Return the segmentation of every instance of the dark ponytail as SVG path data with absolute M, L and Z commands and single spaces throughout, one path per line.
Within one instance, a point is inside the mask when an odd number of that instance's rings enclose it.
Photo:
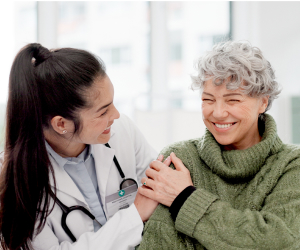
M 9 81 L 9 96 L 7 105 L 5 150 L 3 167 L 0 178 L 0 219 L 1 245 L 3 249 L 15 250 L 19 249 L 26 250 L 32 249 L 31 242 L 35 234 L 40 232 L 45 224 L 47 217 L 51 211 L 50 202 L 51 197 L 55 199 L 55 195 L 51 188 L 50 179 L 52 174 L 55 183 L 54 173 L 47 154 L 43 130 L 49 128 L 50 120 L 57 115 L 73 120 L 77 131 L 80 129 L 80 121 L 77 115 L 77 110 L 88 105 L 82 93 L 91 86 L 96 77 L 105 76 L 105 69 L 103 63 L 89 52 L 69 48 L 61 49 L 52 52 L 38 44 L 29 44 L 18 53 L 12 65 Z

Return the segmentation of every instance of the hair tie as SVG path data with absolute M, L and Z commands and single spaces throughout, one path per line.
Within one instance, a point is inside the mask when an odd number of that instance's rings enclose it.
M 44 47 L 39 44 L 34 44 L 32 45 L 33 49 L 33 57 L 31 61 L 32 63 L 35 67 L 47 60 L 51 55 L 51 53 L 48 49 Z

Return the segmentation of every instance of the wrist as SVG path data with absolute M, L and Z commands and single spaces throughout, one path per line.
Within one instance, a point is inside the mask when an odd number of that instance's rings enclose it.
M 169 211 L 171 214 L 172 219 L 175 221 L 178 214 L 182 206 L 188 198 L 196 189 L 194 186 L 190 185 L 191 186 L 186 187 L 174 200 L 171 205 L 169 209 Z

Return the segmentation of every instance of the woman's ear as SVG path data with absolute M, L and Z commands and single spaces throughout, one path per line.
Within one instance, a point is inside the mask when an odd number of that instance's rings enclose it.
M 265 112 L 266 109 L 268 105 L 269 97 L 270 96 L 265 96 L 261 97 L 261 106 L 259 112 L 260 114 Z
M 56 116 L 51 119 L 51 125 L 54 130 L 59 134 L 66 134 L 67 132 L 71 132 L 72 128 L 72 126 L 71 121 L 70 121 L 66 119 L 61 116 Z

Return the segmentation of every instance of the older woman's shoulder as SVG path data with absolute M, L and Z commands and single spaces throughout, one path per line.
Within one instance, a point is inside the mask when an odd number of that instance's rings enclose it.
M 277 156 L 277 160 L 281 161 L 286 167 L 285 171 L 286 170 L 287 171 L 292 168 L 296 167 L 300 167 L 300 147 L 299 145 L 291 144 L 283 144 L 282 148 L 281 149 L 278 153 Z
M 279 152 L 279 153 L 283 155 L 284 154 L 288 154 L 290 157 L 293 156 L 297 158 L 300 157 L 300 145 L 290 144 L 282 144 L 282 146 Z
M 180 159 L 180 156 L 185 156 L 188 152 L 190 156 L 192 154 L 198 155 L 197 150 L 197 144 L 203 139 L 201 138 L 195 138 L 197 139 L 193 139 L 175 142 L 163 148 L 160 153 L 166 157 L 170 155 L 173 151 Z

